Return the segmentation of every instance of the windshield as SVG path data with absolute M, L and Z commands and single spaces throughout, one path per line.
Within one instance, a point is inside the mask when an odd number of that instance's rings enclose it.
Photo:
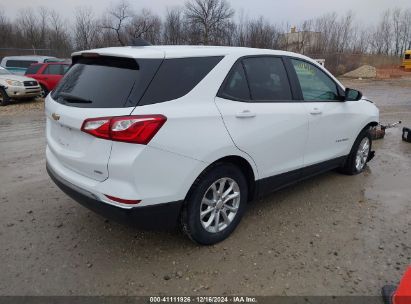
M 9 75 L 12 73 L 7 70 L 5 69 L 0 69 L 0 75 Z

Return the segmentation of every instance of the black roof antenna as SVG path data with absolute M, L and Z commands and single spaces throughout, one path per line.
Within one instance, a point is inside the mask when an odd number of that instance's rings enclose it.
M 139 38 L 134 38 L 131 45 L 134 46 L 151 46 L 152 44 L 142 38 L 138 37 Z

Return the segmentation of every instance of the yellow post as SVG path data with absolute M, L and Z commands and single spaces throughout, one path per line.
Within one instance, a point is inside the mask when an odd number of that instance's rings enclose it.
M 404 57 L 402 65 L 403 68 L 407 70 L 411 70 L 411 50 L 406 50 L 408 51 L 405 51 Z

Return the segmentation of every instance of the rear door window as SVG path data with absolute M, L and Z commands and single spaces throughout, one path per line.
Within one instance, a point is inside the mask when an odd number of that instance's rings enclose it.
M 139 59 L 123 58 L 104 56 L 100 56 L 96 58 L 74 58 L 73 65 L 63 78 L 52 94 L 52 98 L 58 102 L 71 106 L 89 108 L 114 108 L 131 107 L 136 106 L 163 60 L 161 59 Z
M 204 79 L 211 70 L 221 61 L 223 57 L 194 57 L 192 58 L 165 59 L 155 76 L 147 91 L 139 104 L 140 105 L 146 105 L 164 102 L 180 98 L 189 93 L 200 81 Z
M 280 57 L 257 57 L 253 58 L 247 58 L 243 60 L 244 65 L 249 84 L 252 99 L 257 102 L 260 101 L 289 101 L 293 99 L 289 82 L 286 70 L 282 60 Z
M 62 72 L 61 65 L 57 64 L 49 64 L 45 70 L 44 70 L 43 74 L 54 75 L 62 75 Z

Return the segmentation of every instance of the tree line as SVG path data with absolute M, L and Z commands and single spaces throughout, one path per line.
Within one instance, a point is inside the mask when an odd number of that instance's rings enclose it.
M 171 44 L 220 45 L 278 49 L 290 49 L 289 40 L 285 34 L 290 31 L 291 24 L 277 24 L 264 17 L 251 18 L 241 13 L 236 13 L 227 0 L 189 0 L 183 5 L 167 9 L 165 15 L 161 16 L 148 9 L 136 10 L 127 0 L 122 0 L 107 8 L 103 14 L 97 16 L 91 7 L 76 7 L 73 21 L 68 21 L 58 12 L 43 7 L 22 9 L 13 19 L 8 17 L 6 8 L 0 7 L 0 48 L 49 49 L 57 56 L 68 57 L 72 51 L 102 47 L 130 45 L 135 38 L 142 38 L 153 44 Z M 344 14 L 331 13 L 303 21 L 297 27 L 299 34 L 297 45 L 292 46 L 294 51 L 312 54 L 350 53 L 355 54 L 375 54 L 399 56 L 407 49 L 411 49 L 411 9 L 397 8 L 386 10 L 375 25 L 360 25 L 351 11 Z M 320 33 L 314 36 L 310 33 Z

